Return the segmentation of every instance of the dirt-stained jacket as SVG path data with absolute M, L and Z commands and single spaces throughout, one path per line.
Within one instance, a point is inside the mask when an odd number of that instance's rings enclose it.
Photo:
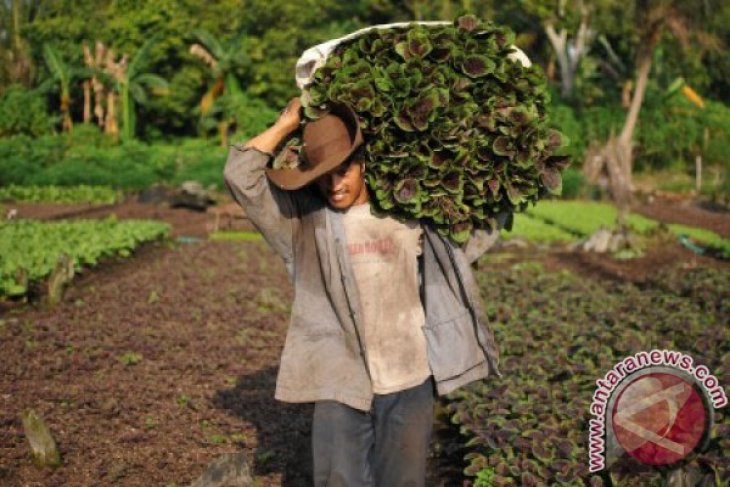
M 256 149 L 233 145 L 224 170 L 224 179 L 231 193 L 272 248 L 283 258 L 294 285 L 294 298 L 290 322 L 277 379 L 275 398 L 287 402 L 307 402 L 334 400 L 365 411 L 370 409 L 373 395 L 361 339 L 363 329 L 356 285 L 347 252 L 342 214 L 328 206 L 323 198 L 310 187 L 295 191 L 283 191 L 270 184 L 264 173 L 270 155 Z M 463 251 L 425 224 L 421 266 L 422 298 L 426 319 L 423 329 L 427 343 L 428 360 L 440 395 L 445 394 L 475 380 L 499 373 L 497 365 L 499 354 L 484 314 L 475 280 Z

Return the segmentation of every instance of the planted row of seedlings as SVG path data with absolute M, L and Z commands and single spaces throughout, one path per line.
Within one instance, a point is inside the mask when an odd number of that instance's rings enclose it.
M 78 185 L 72 186 L 57 186 L 53 185 L 41 186 L 9 185 L 0 187 L 0 202 L 25 202 L 48 203 L 81 203 L 112 204 L 121 200 L 123 195 L 121 191 L 105 186 Z
M 169 225 L 163 222 L 139 220 L 127 220 L 119 221 L 113 217 L 100 220 L 85 220 L 46 222 L 21 219 L 0 223 L 0 298 L 11 296 L 17 297 L 25 295 L 33 284 L 44 281 L 55 272 L 71 277 L 86 266 L 95 266 L 102 258 L 114 256 L 128 257 L 136 247 L 145 242 L 162 238 L 169 234 Z
M 601 378 L 620 360 L 639 351 L 658 349 L 677 350 L 691 355 L 697 364 L 705 364 L 723 385 L 730 383 L 730 332 L 727 327 L 730 310 L 730 275 L 719 270 L 701 267 L 688 272 L 672 271 L 659 273 L 645 290 L 628 283 L 607 283 L 582 279 L 568 273 L 547 273 L 534 265 L 524 265 L 516 269 L 494 269 L 479 275 L 489 316 L 502 350 L 501 367 L 503 378 L 491 378 L 452 395 L 449 406 L 453 421 L 466 437 L 466 475 L 477 476 L 476 485 L 630 485 L 659 485 L 667 470 L 649 469 L 627 457 L 600 474 L 589 474 L 587 453 L 589 410 L 597 379 Z M 692 454 L 682 464 L 683 468 L 696 468 L 715 485 L 726 485 L 730 477 L 730 414 L 724 409 L 715 410 L 715 420 L 706 449 Z

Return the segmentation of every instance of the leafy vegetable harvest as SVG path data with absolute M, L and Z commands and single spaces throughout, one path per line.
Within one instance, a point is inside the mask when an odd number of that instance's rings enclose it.
M 548 127 L 545 107 L 549 100 L 543 73 L 537 65 L 527 67 L 509 59 L 514 33 L 468 14 L 459 18 L 451 25 L 428 27 L 414 24 L 407 29 L 374 30 L 338 46 L 316 73 L 303 98 L 306 116 L 313 120 L 327 113 L 331 103 L 346 103 L 360 115 L 367 153 L 366 175 L 374 204 L 380 209 L 402 217 L 427 219 L 434 223 L 440 232 L 459 242 L 465 241 L 473 228 L 495 228 L 497 213 L 523 211 L 543 195 L 561 193 L 561 170 L 567 166 L 568 159 L 554 154 L 564 143 L 563 135 Z M 511 228 L 511 218 L 505 226 Z

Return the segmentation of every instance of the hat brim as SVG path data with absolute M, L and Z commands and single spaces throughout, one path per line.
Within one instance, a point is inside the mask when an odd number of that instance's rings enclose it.
M 265 174 L 275 185 L 281 189 L 290 191 L 299 189 L 311 183 L 321 176 L 335 169 L 344 162 L 359 148 L 360 144 L 355 144 L 346 152 L 342 158 L 334 159 L 326 163 L 322 163 L 314 167 L 301 167 L 276 169 L 268 167 L 265 170 Z
M 352 138 L 346 150 L 337 150 L 333 153 L 327 154 L 323 157 L 317 157 L 316 155 L 325 144 L 320 140 L 316 140 L 312 146 L 307 145 L 307 132 L 311 126 L 305 124 L 304 133 L 304 146 L 303 151 L 307 156 L 311 156 L 311 150 L 319 160 L 316 164 L 300 164 L 293 168 L 286 168 L 276 169 L 267 167 L 265 171 L 268 178 L 278 187 L 285 190 L 294 190 L 299 189 L 309 184 L 319 177 L 331 171 L 347 160 L 364 142 L 363 136 L 357 114 L 353 109 L 345 105 L 334 105 L 329 112 L 341 119 Z M 318 126 L 318 130 L 328 130 L 331 123 Z

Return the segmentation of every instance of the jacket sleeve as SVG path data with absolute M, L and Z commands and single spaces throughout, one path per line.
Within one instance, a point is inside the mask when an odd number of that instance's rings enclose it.
M 295 202 L 292 195 L 271 185 L 264 172 L 267 162 L 272 155 L 253 148 L 245 148 L 240 145 L 231 145 L 224 171 L 224 180 L 232 196 L 242 207 L 251 221 L 262 234 L 268 243 L 284 260 L 289 268 L 293 262 L 293 241 L 298 221 Z

